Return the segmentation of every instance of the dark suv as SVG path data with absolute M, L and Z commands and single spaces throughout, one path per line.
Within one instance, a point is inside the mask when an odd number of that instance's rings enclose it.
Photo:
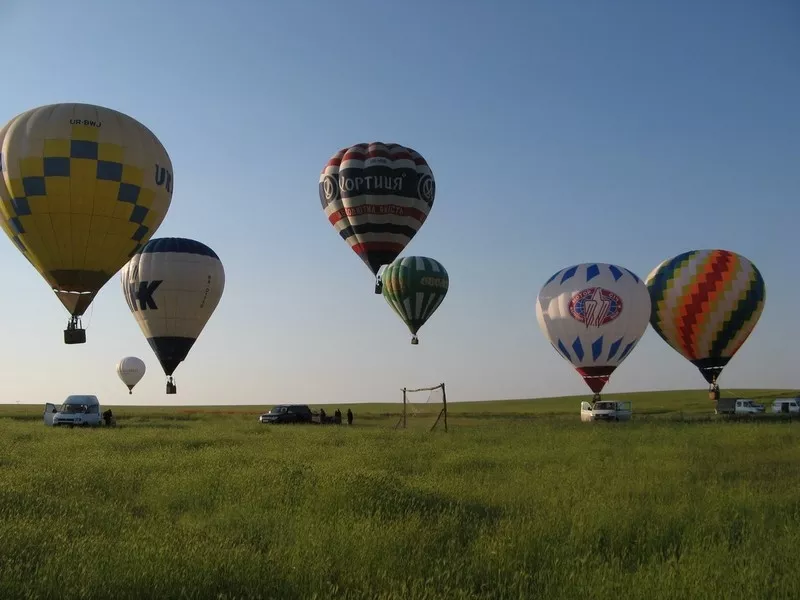
M 312 423 L 312 412 L 308 405 L 277 405 L 267 413 L 260 415 L 259 422 L 264 424 L 271 423 L 275 424 L 286 423 Z

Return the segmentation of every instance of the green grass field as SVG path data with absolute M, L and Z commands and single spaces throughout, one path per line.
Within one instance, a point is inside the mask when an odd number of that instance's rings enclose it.
M 733 421 L 716 418 L 704 391 L 613 395 L 633 399 L 634 421 L 627 423 L 580 423 L 578 398 L 449 404 L 449 432 L 429 431 L 437 409 L 419 405 L 406 430 L 396 429 L 400 405 L 354 405 L 354 426 L 264 426 L 255 417 L 267 407 L 113 407 L 119 426 L 91 430 L 46 428 L 41 421 L 42 406 L 0 406 L 0 598 L 375 598 L 379 599 L 454 598 L 799 598 L 800 526 L 800 419 Z M 729 393 L 766 400 L 797 393 L 747 389 Z

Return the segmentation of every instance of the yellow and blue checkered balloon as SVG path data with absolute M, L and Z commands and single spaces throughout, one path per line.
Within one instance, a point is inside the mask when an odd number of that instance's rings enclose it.
M 171 201 L 173 189 L 172 163 L 163 145 L 150 130 L 133 118 L 109 108 L 79 103 L 61 103 L 34 108 L 11 119 L 0 132 L 0 226 L 23 254 L 44 278 L 74 319 L 83 314 L 99 290 L 154 234 L 164 219 Z

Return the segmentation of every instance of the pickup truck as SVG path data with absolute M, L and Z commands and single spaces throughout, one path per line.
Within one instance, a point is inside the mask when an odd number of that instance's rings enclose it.
M 734 414 L 738 415 L 755 414 L 763 413 L 765 409 L 763 405 L 755 403 L 752 399 L 740 398 L 742 399 L 722 398 L 716 401 L 715 414 L 731 415 Z
M 632 403 L 628 401 L 600 400 L 593 403 L 585 401 L 581 403 L 581 421 L 585 422 L 594 421 L 629 421 L 632 416 Z
M 259 422 L 263 424 L 300 423 L 313 423 L 313 417 L 312 412 L 308 405 L 290 405 L 278 405 L 274 407 L 267 413 L 260 415 Z

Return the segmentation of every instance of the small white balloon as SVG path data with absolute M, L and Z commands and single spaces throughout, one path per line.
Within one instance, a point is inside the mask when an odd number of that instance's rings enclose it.
M 117 364 L 116 370 L 119 377 L 128 388 L 131 395 L 132 389 L 144 376 L 146 369 L 145 363 L 140 358 L 129 356 L 121 359 Z

